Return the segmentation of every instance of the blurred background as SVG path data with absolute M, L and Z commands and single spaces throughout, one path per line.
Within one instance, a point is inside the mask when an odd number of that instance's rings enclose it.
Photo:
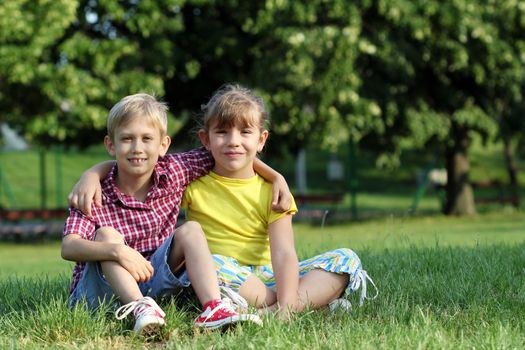
M 64 218 L 68 192 L 84 170 L 109 157 L 102 146 L 108 109 L 125 95 L 143 92 L 154 94 L 169 104 L 173 152 L 198 146 L 194 130 L 201 105 L 224 83 L 235 82 L 251 88 L 264 97 L 271 115 L 270 139 L 261 158 L 285 175 L 302 210 L 297 220 L 327 223 L 394 215 L 468 215 L 488 211 L 520 211 L 522 193 L 525 117 L 525 2 L 516 0 L 418 0 L 250 1 L 164 0 L 9 0 L 0 2 L 0 229 L 5 233 L 50 230 L 38 224 Z

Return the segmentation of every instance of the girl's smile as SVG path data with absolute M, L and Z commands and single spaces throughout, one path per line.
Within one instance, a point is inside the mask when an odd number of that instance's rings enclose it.
M 199 133 L 202 143 L 210 150 L 215 160 L 215 164 L 214 171 L 219 175 L 234 178 L 249 178 L 255 175 L 253 168 L 253 161 L 258 152 L 262 150 L 268 135 L 266 130 L 261 131 L 258 127 L 249 125 L 238 125 L 238 123 L 232 126 L 218 126 L 216 120 L 210 127 L 208 131 L 201 130 Z

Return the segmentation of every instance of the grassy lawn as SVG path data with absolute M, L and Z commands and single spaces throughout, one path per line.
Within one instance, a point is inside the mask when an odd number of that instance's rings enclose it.
M 108 312 L 90 313 L 77 309 L 72 312 L 67 309 L 67 285 L 71 266 L 59 258 L 60 243 L 20 244 L 0 243 L 0 348 L 88 348 L 121 349 L 126 348 L 213 349 L 377 349 L 419 348 L 424 349 L 520 349 L 525 345 L 525 236 L 525 213 L 501 211 L 472 218 L 450 218 L 435 216 L 421 218 L 397 217 L 340 225 L 317 226 L 295 225 L 298 255 L 305 257 L 336 247 L 345 246 L 353 248 L 360 255 L 364 266 L 380 289 L 379 297 L 358 308 L 356 295 L 353 299 L 353 312 L 332 314 L 324 310 L 300 313 L 293 322 L 285 323 L 267 317 L 263 329 L 248 325 L 235 328 L 227 332 L 195 333 L 191 325 L 197 313 L 191 306 L 180 307 L 171 302 L 164 307 L 168 312 L 168 323 L 160 339 L 147 342 L 128 333 L 131 323 L 118 321 Z

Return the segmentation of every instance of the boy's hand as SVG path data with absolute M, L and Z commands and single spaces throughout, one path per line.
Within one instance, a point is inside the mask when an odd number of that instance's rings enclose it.
M 290 209 L 292 195 L 289 189 L 287 182 L 283 176 L 279 176 L 272 184 L 272 210 L 279 212 L 284 212 Z
M 119 264 L 127 270 L 133 277 L 137 282 L 144 282 L 149 280 L 153 275 L 154 269 L 150 262 L 143 257 L 139 252 L 125 245 L 120 245 L 118 249 L 118 260 Z
M 91 217 L 91 208 L 93 199 L 97 207 L 102 207 L 102 192 L 100 182 L 100 177 L 96 174 L 85 172 L 82 176 L 78 182 L 77 182 L 68 196 L 69 205 L 82 211 L 86 216 Z

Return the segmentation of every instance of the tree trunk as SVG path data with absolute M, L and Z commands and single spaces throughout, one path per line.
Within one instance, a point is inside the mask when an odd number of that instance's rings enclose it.
M 469 173 L 469 163 L 467 153 L 469 143 L 469 139 L 467 134 L 467 130 L 454 128 L 453 135 L 454 144 L 446 148 L 446 163 L 447 173 L 446 196 L 444 206 L 444 213 L 448 215 L 471 215 L 476 214 L 473 191 L 468 179 Z
M 512 202 L 514 206 L 519 207 L 519 187 L 517 173 L 517 167 L 516 167 L 513 154 L 510 140 L 508 136 L 503 136 L 504 146 L 504 150 L 505 162 L 507 170 L 509 177 L 511 194 L 516 200 Z

